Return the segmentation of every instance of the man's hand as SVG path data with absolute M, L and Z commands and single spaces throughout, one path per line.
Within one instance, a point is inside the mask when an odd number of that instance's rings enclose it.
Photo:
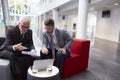
M 66 48 L 60 48 L 59 50 L 64 54 L 66 54 Z
M 36 51 L 37 50 L 33 49 L 29 52 L 31 52 L 31 56 L 33 57 L 37 56 Z
M 17 44 L 12 46 L 16 49 L 15 50 L 21 51 L 27 49 L 26 47 L 22 46 L 22 43 Z
M 42 48 L 42 53 L 44 54 L 48 54 L 48 49 L 45 47 Z

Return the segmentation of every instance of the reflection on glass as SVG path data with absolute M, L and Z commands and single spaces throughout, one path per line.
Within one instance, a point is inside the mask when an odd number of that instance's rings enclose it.
M 28 16 L 36 18 L 35 17 L 35 13 L 37 10 L 36 9 L 38 8 L 35 7 L 36 5 L 34 0 L 9 0 L 9 4 L 10 14 L 10 25 L 16 25 L 21 18 L 21 17 Z M 33 23 L 35 24 L 33 25 L 37 24 L 38 23 Z M 34 20 L 36 19 L 32 19 L 30 20 Z M 31 22 L 35 22 L 33 21 L 32 21 Z M 32 24 L 34 24 L 32 23 L 30 23 Z

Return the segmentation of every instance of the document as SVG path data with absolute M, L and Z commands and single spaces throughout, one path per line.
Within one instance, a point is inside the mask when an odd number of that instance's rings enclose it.
M 34 56 L 37 56 L 36 51 L 34 49 L 30 51 L 22 51 L 22 55 L 23 54 Z

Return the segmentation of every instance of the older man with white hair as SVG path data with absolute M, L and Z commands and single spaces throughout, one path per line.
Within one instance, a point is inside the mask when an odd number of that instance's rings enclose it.
M 9 30 L 8 30 L 5 42 L 3 44 L 0 48 L 0 58 L 2 58 L 9 59 L 10 61 L 11 69 L 15 77 L 18 75 L 19 75 L 19 76 L 22 80 L 26 80 L 27 75 L 27 71 L 28 67 L 32 65 L 33 64 L 34 56 L 22 54 L 22 51 L 30 51 L 35 49 L 33 44 L 32 35 L 32 30 L 29 29 L 30 25 L 30 19 L 27 17 L 23 17 L 25 18 L 22 18 L 18 25 L 13 28 Z

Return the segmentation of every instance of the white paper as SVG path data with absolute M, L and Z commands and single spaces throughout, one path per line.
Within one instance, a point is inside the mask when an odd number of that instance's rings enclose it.
M 36 51 L 34 50 L 30 50 L 32 51 L 22 51 L 22 55 L 23 54 L 34 56 L 37 56 Z

